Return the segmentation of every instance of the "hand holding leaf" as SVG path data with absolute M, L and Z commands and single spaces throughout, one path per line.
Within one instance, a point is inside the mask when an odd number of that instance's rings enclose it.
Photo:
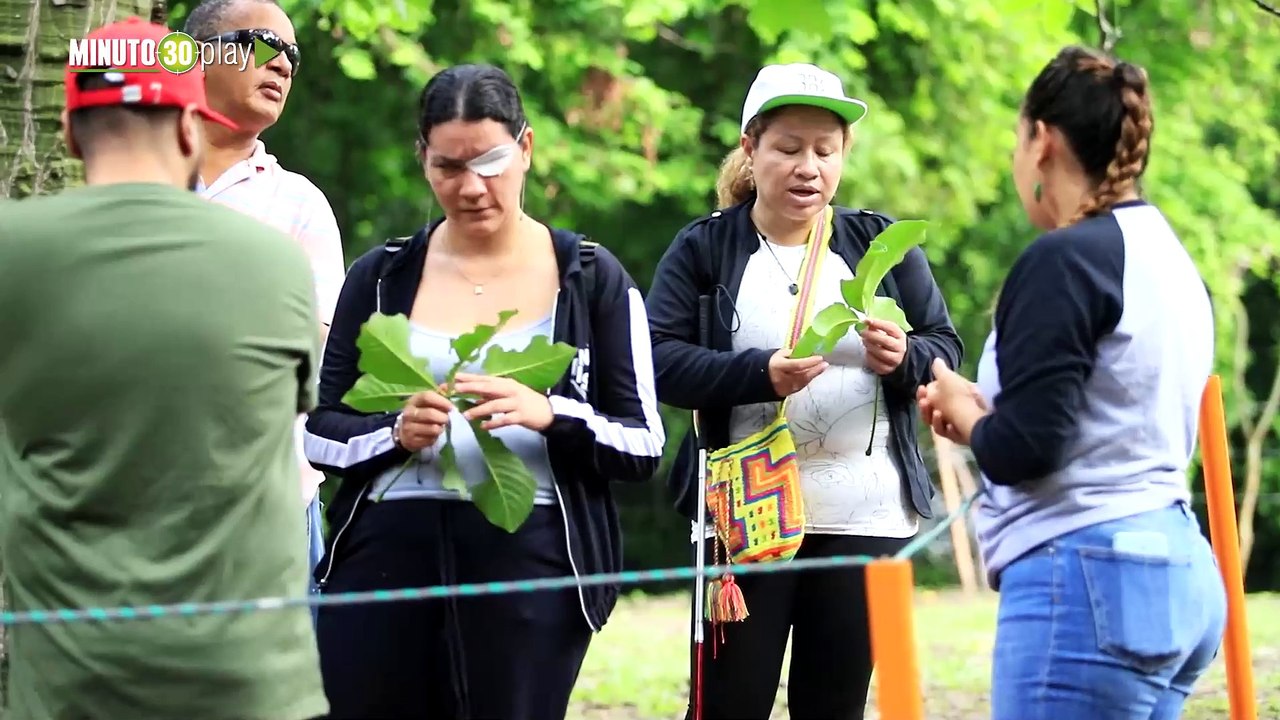
M 901 364 L 906 352 L 906 333 L 912 330 L 903 311 L 892 298 L 875 294 L 885 275 L 905 258 L 910 249 L 924 242 L 928 222 L 910 220 L 894 222 L 875 238 L 855 268 L 853 279 L 841 283 L 842 302 L 834 303 L 816 314 L 808 328 L 793 348 L 791 357 L 798 358 L 831 352 L 852 326 L 862 336 L 866 353 L 867 368 L 878 375 L 887 375 Z M 872 412 L 877 412 L 880 388 L 877 382 Z M 874 438 L 874 424 L 866 452 L 870 457 Z
M 867 321 L 872 319 L 888 321 L 905 333 L 912 330 L 903 311 L 892 298 L 875 294 L 885 275 L 905 258 L 910 249 L 924 242 L 928 222 L 916 220 L 906 220 L 893 223 L 874 239 L 854 270 L 854 278 L 840 283 L 844 303 L 837 302 L 818 312 L 794 348 L 791 357 L 797 358 L 830 352 L 852 327 L 861 334 L 867 326 Z
M 417 452 L 438 443 L 441 432 L 445 435 L 436 460 L 445 487 L 467 496 L 468 487 L 457 466 L 448 415 L 455 407 L 465 413 L 485 460 L 485 479 L 469 490 L 472 501 L 492 524 L 514 533 L 532 511 L 536 482 L 530 470 L 489 430 L 518 425 L 538 431 L 548 426 L 553 418 L 546 393 L 562 378 L 577 351 L 569 345 L 536 336 L 525 349 L 517 351 L 491 345 L 482 362 L 483 375 L 460 373 L 463 368 L 477 361 L 482 350 L 516 312 L 503 311 L 494 325 L 480 325 L 450 342 L 456 360 L 439 385 L 432 376 L 427 359 L 414 356 L 409 347 L 410 326 L 407 316 L 374 313 L 362 328 L 356 344 L 360 352 L 359 368 L 362 374 L 343 398 L 343 403 L 360 412 L 401 412 L 397 433 L 403 447 L 415 453 L 405 465 L 415 462 Z
M 891 321 L 872 318 L 868 318 L 859 334 L 862 338 L 866 354 L 866 367 L 877 375 L 889 375 L 904 361 L 907 344 L 906 334 L 897 324 Z
M 435 444 L 449 422 L 449 414 L 453 408 L 449 400 L 436 392 L 428 390 L 416 393 L 410 397 L 403 410 L 397 428 L 396 439 L 405 450 L 416 453 Z
M 462 413 L 469 422 L 481 421 L 479 427 L 487 432 L 510 426 L 522 426 L 539 433 L 549 427 L 553 419 L 552 409 L 547 397 L 510 378 L 460 374 L 456 376 L 453 391 L 460 395 L 480 397 L 480 403 Z
M 787 349 L 780 349 L 771 356 L 768 365 L 768 371 L 775 393 L 781 397 L 786 397 L 803 389 L 830 366 L 820 357 L 809 357 L 797 359 L 790 359 Z

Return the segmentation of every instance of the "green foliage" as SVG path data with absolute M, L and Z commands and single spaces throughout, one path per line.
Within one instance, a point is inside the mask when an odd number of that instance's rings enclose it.
M 1092 0 L 845 0 L 661 0 L 640 4 L 620 0 L 476 1 L 285 0 L 307 62 L 294 83 L 282 121 L 263 138 L 285 167 L 306 175 L 328 194 L 342 229 L 349 262 L 387 237 L 405 235 L 440 213 L 413 153 L 419 92 L 428 78 L 443 67 L 462 62 L 489 61 L 509 71 L 520 88 L 536 137 L 524 208 L 534 218 L 586 233 L 611 248 L 643 288 L 678 228 L 714 209 L 713 184 L 719 161 L 739 141 L 738 121 L 747 87 L 761 64 L 810 61 L 834 72 L 871 110 L 857 126 L 836 203 L 932 221 L 928 259 L 967 351 L 962 372 L 971 375 L 991 323 L 992 300 L 1014 258 L 1035 236 L 1009 177 L 1021 96 L 1035 75 L 1064 44 L 1101 44 L 1098 5 Z M 1267 338 L 1280 334 L 1280 317 L 1237 301 L 1250 276 L 1272 279 L 1269 264 L 1280 246 L 1280 72 L 1280 22 L 1246 2 L 1210 3 L 1103 0 L 1101 15 L 1123 31 L 1116 52 L 1150 71 L 1157 129 L 1143 191 L 1165 213 L 1205 277 L 1216 301 L 1217 370 L 1227 376 L 1237 361 L 1274 372 L 1274 363 L 1254 357 Z M 657 481 L 645 497 L 628 488 L 628 566 L 666 565 L 687 559 L 679 522 Z M 1267 391 L 1267 380 L 1226 385 L 1230 422 L 1240 425 L 1235 408 L 1252 407 Z M 668 435 L 678 438 L 688 414 L 666 411 Z M 1232 339 L 1247 312 L 1251 331 L 1243 350 Z M 1280 487 L 1280 469 L 1268 469 L 1268 487 Z M 173 3 L 175 27 L 185 11 Z M 654 539 L 632 539 L 651 529 Z
M 411 396 L 420 392 L 439 392 L 462 412 L 474 405 L 476 399 L 454 393 L 451 389 L 458 371 L 477 360 L 481 350 L 517 312 L 502 311 L 494 325 L 480 325 L 450 341 L 456 360 L 441 385 L 432 378 L 427 360 L 413 355 L 409 345 L 410 326 L 407 316 L 374 313 L 362 327 L 356 344 L 360 351 L 359 369 L 362 375 L 342 399 L 345 404 L 361 412 L 399 412 Z M 532 511 L 537 481 L 516 455 L 481 425 L 480 418 L 469 423 L 484 457 L 486 479 L 471 492 L 473 502 L 492 524 L 515 533 Z M 536 336 L 525 349 L 515 352 L 491 345 L 481 366 L 487 376 L 509 378 L 544 394 L 563 376 L 577 351 L 573 346 Z M 444 488 L 466 493 L 468 488 L 457 467 L 451 426 L 447 426 L 439 456 Z M 417 461 L 416 455 L 406 463 L 406 467 Z
M 749 15 L 751 27 L 766 41 L 775 43 L 786 30 L 826 37 L 833 33 L 832 19 L 823 2 L 812 0 L 808 2 L 794 2 L 794 0 L 755 0 L 750 5 Z
M 865 328 L 867 318 L 891 322 L 907 332 L 912 329 L 903 311 L 892 298 L 876 295 L 876 291 L 887 274 L 904 259 L 910 249 L 924 243 L 928 222 L 916 220 L 894 222 L 875 238 L 854 269 L 854 277 L 841 283 L 842 302 L 836 302 L 817 313 L 805 332 L 792 350 L 791 357 L 800 358 L 831 352 L 851 327 L 859 332 Z

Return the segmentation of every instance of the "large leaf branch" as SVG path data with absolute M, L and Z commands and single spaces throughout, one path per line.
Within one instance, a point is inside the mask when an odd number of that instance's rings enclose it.
M 832 352 L 838 343 L 852 329 L 861 333 L 871 319 L 892 322 L 905 333 L 912 330 L 903 310 L 893 299 L 875 294 L 885 276 L 897 265 L 903 261 L 910 250 L 924 242 L 928 223 L 920 220 L 904 220 L 893 223 L 874 238 L 854 269 L 854 277 L 841 283 L 842 302 L 836 302 L 819 311 L 793 348 L 790 356 L 797 358 Z M 872 418 L 878 413 L 880 385 L 877 381 L 873 397 Z M 875 435 L 874 420 L 865 455 L 871 456 Z
M 410 326 L 407 316 L 374 314 L 362 327 L 356 344 L 360 352 L 359 368 L 362 374 L 343 398 L 343 402 L 359 412 L 394 412 L 400 410 L 411 395 L 426 391 L 441 393 L 460 412 L 472 408 L 479 399 L 452 392 L 453 379 L 462 369 L 475 364 L 484 348 L 489 348 L 480 367 L 485 375 L 509 378 L 539 392 L 547 392 L 564 375 L 577 351 L 574 347 L 538 335 L 522 350 L 508 350 L 491 342 L 516 312 L 502 311 L 493 325 L 482 324 L 450 341 L 454 361 L 438 384 L 430 371 L 429 360 L 414 355 L 410 346 Z M 441 472 L 443 487 L 470 498 L 492 524 L 514 533 L 531 514 L 537 483 L 532 473 L 510 449 L 476 420 L 469 424 L 484 461 L 484 479 L 470 492 L 457 464 L 452 424 L 447 425 L 439 446 L 437 465 Z M 407 461 L 401 471 L 418 461 L 416 455 Z

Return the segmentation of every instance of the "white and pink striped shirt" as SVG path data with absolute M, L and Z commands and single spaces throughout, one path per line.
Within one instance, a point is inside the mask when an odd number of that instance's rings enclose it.
M 336 303 L 344 281 L 346 268 L 340 234 L 333 211 L 323 191 L 304 176 L 284 169 L 273 155 L 267 153 L 263 141 L 257 140 L 251 157 L 230 167 L 210 185 L 199 184 L 196 191 L 204 197 L 238 210 L 274 227 L 298 241 L 310 257 L 315 281 L 319 319 L 325 326 L 331 324 Z M 301 465 L 303 504 L 310 504 L 325 476 L 310 466 L 301 450 L 302 434 L 306 416 L 300 416 L 295 431 L 298 458 Z

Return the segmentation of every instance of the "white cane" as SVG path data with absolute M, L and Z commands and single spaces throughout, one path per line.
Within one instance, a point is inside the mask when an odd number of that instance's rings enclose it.
M 706 587 L 704 542 L 706 536 L 707 502 L 707 447 L 702 431 L 699 412 L 695 409 L 692 416 L 694 437 L 697 450 L 697 479 L 696 532 L 694 540 L 695 566 L 695 578 L 693 624 L 693 636 L 695 647 L 695 665 L 693 682 L 694 694 L 693 720 L 702 720 L 704 622 L 706 618 L 705 591 Z M 710 345 L 710 313 L 711 297 L 703 295 L 699 299 L 699 333 L 701 346 L 707 349 Z

